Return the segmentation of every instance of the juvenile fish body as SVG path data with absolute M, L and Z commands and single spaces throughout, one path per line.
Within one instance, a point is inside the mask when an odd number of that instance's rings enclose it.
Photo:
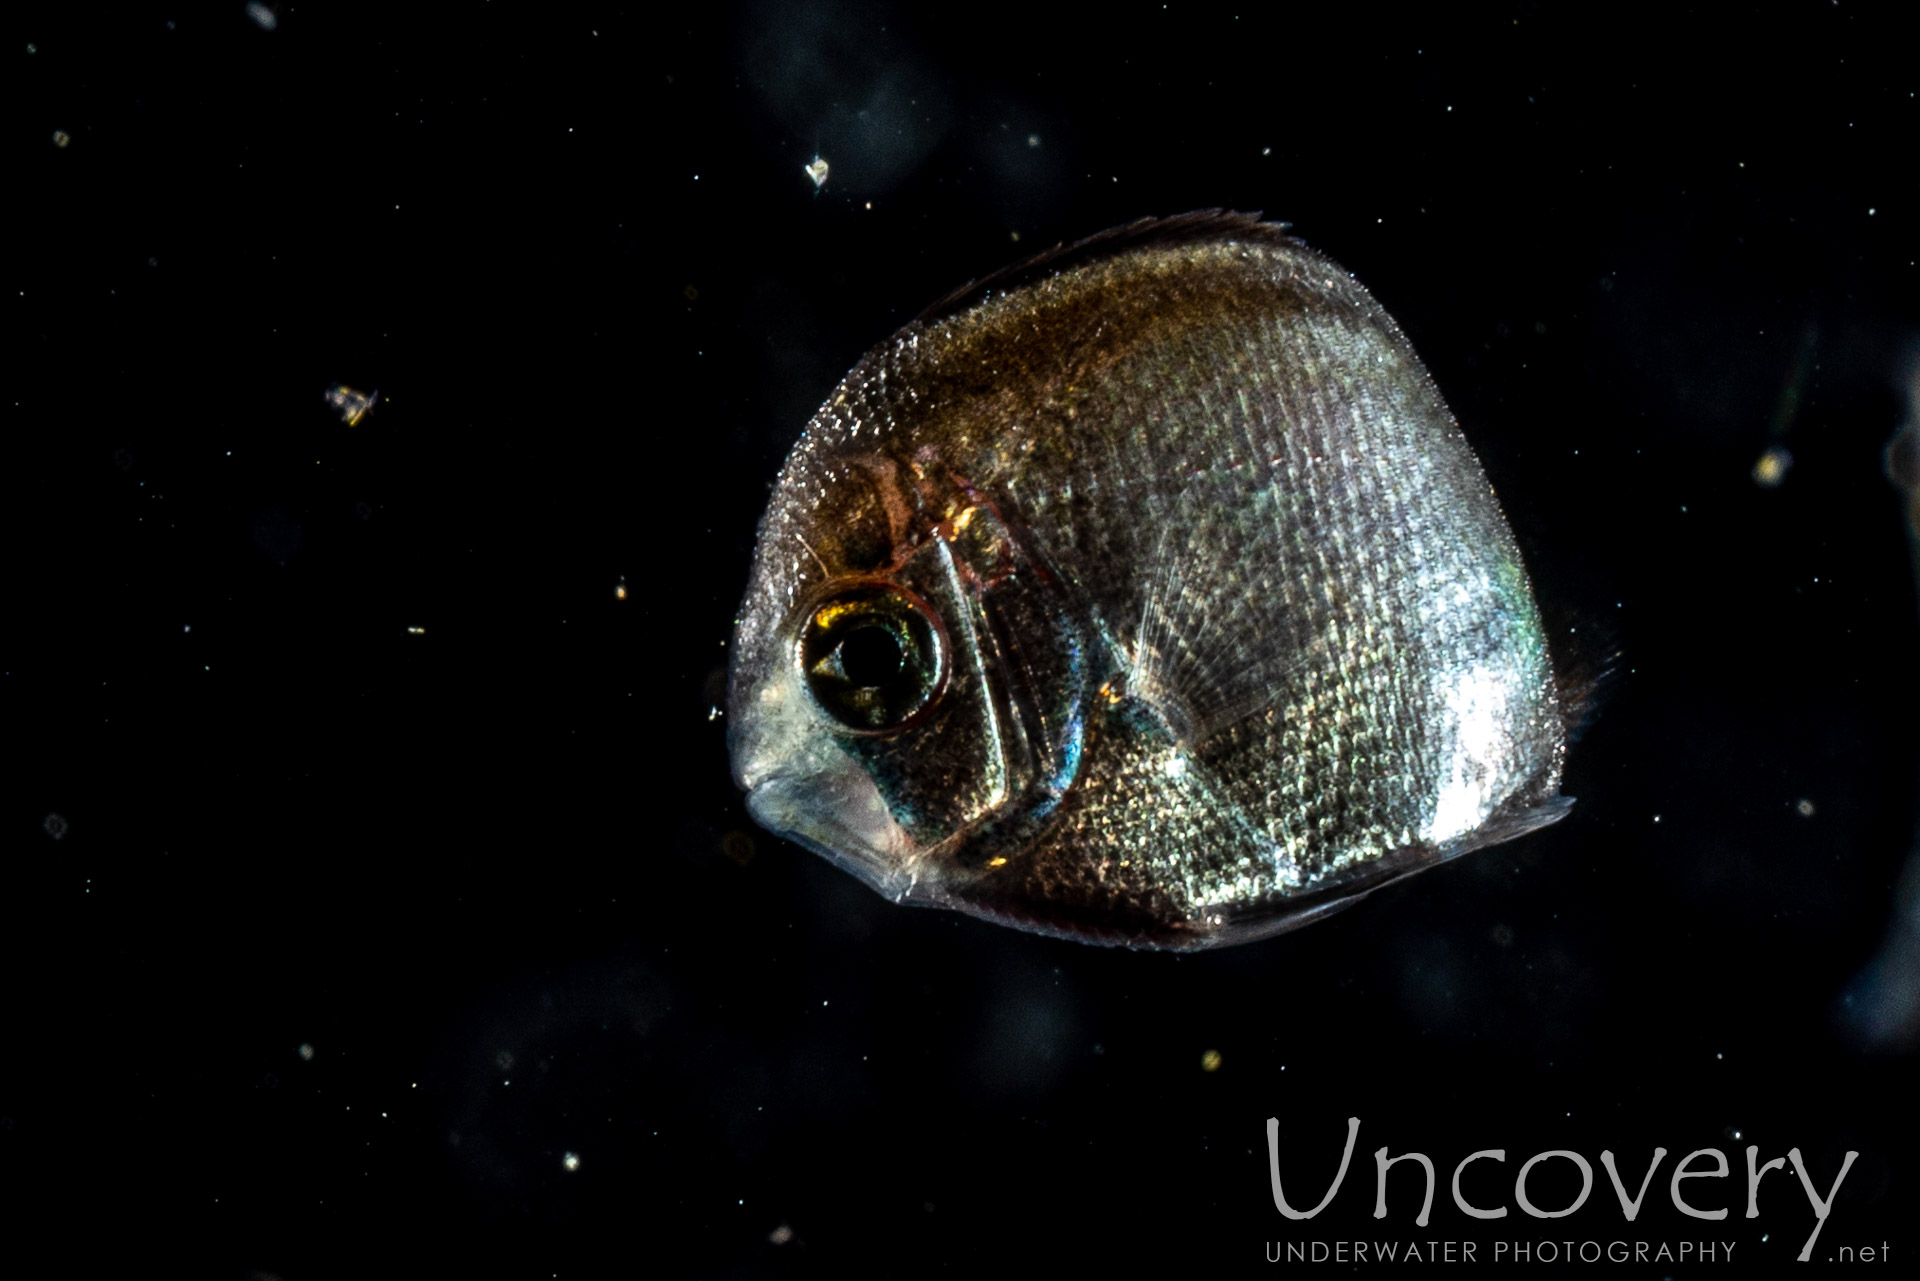
M 1127 226 L 970 287 L 942 302 L 863 358 L 818 411 L 783 467 L 764 520 L 732 651 L 727 713 L 733 772 L 757 821 L 829 858 L 895 901 L 952 908 L 1028 929 L 1093 942 L 1185 950 L 1251 940 L 1308 922 L 1393 879 L 1555 821 L 1572 802 L 1557 794 L 1566 733 L 1541 624 L 1516 546 L 1487 479 L 1413 348 L 1373 298 L 1337 265 L 1258 217 L 1209 212 Z

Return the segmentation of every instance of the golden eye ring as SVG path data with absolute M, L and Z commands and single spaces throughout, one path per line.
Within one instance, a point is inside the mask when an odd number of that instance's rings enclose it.
M 808 610 L 797 641 L 794 660 L 815 704 L 844 730 L 860 735 L 892 735 L 922 721 L 937 703 L 947 683 L 949 646 L 944 627 L 932 607 L 915 593 L 887 580 L 866 579 L 834 583 Z

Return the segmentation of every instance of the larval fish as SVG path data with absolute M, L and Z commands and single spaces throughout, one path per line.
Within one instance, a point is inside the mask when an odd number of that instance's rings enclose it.
M 958 290 L 865 356 L 821 406 L 782 469 L 765 516 L 732 650 L 727 710 L 733 771 L 758 822 L 815 850 L 897 902 L 939 906 L 1087 942 L 1183 950 L 1246 941 L 1309 922 L 1391 880 L 1556 821 L 1572 803 L 1559 793 L 1566 720 L 1527 572 L 1488 480 L 1426 370 L 1393 320 L 1343 268 L 1256 216 L 1209 211 L 1121 227 Z

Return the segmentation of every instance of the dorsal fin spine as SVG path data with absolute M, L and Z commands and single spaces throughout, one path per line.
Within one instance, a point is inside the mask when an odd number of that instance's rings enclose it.
M 934 302 L 915 319 L 919 324 L 932 325 L 961 313 L 990 294 L 1007 292 L 1074 268 L 1146 247 L 1216 242 L 1251 241 L 1300 248 L 1302 244 L 1289 234 L 1290 223 L 1262 221 L 1260 211 L 1241 212 L 1219 209 L 1205 209 L 1163 218 L 1142 218 L 1072 243 L 1062 243 L 1020 262 L 971 281 Z

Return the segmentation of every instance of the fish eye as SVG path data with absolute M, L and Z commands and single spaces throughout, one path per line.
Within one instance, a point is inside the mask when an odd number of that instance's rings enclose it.
M 914 594 L 889 583 L 865 583 L 837 592 L 813 608 L 800 638 L 797 658 L 811 695 L 823 710 L 847 728 L 868 733 L 888 733 L 900 730 L 931 706 L 943 688 L 946 675 L 946 645 L 942 627 L 930 607 Z

